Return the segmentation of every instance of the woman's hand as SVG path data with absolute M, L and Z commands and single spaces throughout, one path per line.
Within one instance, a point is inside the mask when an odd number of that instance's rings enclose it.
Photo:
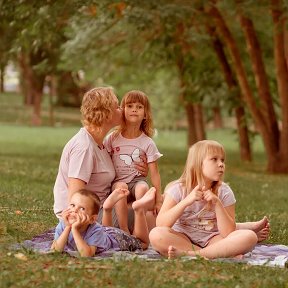
M 138 162 L 134 162 L 135 167 L 140 173 L 143 177 L 147 177 L 149 169 L 148 168 L 147 159 L 146 155 L 140 155 L 142 156 L 138 156 L 140 157 L 142 161 Z

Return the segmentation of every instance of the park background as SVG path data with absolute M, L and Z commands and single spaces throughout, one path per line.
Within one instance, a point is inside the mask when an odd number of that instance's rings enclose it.
M 9 1 L 1 0 L 0 5 L 0 183 L 0 275 L 1 287 L 25 287 L 32 285 L 43 287 L 92 287 L 99 285 L 106 287 L 190 287 L 194 285 L 198 287 L 287 287 L 288 280 L 287 271 L 279 268 L 257 267 L 200 260 L 183 262 L 178 260 L 150 262 L 138 261 L 107 261 L 99 262 L 62 255 L 39 255 L 26 250 L 19 255 L 8 246 L 32 237 L 56 225 L 57 221 L 53 214 L 53 187 L 63 146 L 81 128 L 79 108 L 84 91 L 96 86 L 113 86 L 120 99 L 128 90 L 137 89 L 144 91 L 151 101 L 157 134 L 154 139 L 163 155 L 159 163 L 163 187 L 181 174 L 189 145 L 203 139 L 214 139 L 222 143 L 227 150 L 226 181 L 231 185 L 237 200 L 237 221 L 260 220 L 265 214 L 271 221 L 271 234 L 268 243 L 288 245 L 287 217 L 288 151 L 288 60 L 287 0 L 253 1 L 244 0 L 194 1 L 175 0 L 161 1 L 107 1 L 43 1 L 23 0 Z

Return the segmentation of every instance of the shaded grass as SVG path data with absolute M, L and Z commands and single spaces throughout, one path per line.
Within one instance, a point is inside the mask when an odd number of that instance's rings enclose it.
M 50 255 L 40 255 L 25 251 L 26 261 L 15 258 L 15 252 L 8 249 L 7 245 L 14 242 L 20 242 L 44 231 L 58 223 L 52 212 L 53 198 L 53 187 L 62 150 L 68 139 L 78 131 L 79 127 L 53 128 L 46 127 L 38 128 L 2 124 L 0 128 L 0 251 L 0 279 L 1 287 L 25 287 L 32 285 L 43 287 L 94 287 L 99 286 L 110 287 L 195 287 L 287 287 L 288 278 L 286 269 L 259 267 L 252 267 L 241 264 L 231 264 L 200 260 L 182 262 L 177 260 L 169 261 L 143 262 L 139 260 L 131 261 L 119 261 L 107 260 L 99 262 L 86 259 L 77 259 L 58 254 Z M 255 160 L 253 164 L 241 163 L 239 157 L 236 137 L 231 130 L 209 131 L 209 138 L 219 140 L 227 149 L 227 167 L 226 180 L 234 190 L 237 201 L 237 221 L 257 220 L 266 215 L 271 219 L 272 232 L 269 242 L 288 245 L 287 216 L 287 198 L 286 193 L 288 182 L 288 175 L 269 175 L 265 173 L 265 157 L 260 140 L 256 139 L 254 144 Z M 180 176 L 184 166 L 187 152 L 185 131 L 178 132 L 160 132 L 156 140 L 159 149 L 164 154 L 159 163 L 163 187 L 169 182 Z

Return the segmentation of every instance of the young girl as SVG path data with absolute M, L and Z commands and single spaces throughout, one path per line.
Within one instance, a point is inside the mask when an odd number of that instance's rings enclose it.
M 247 252 L 253 249 L 257 241 L 257 236 L 253 230 L 236 230 L 235 215 L 235 198 L 231 189 L 228 185 L 221 181 L 225 170 L 225 154 L 223 146 L 216 141 L 204 140 L 196 143 L 190 148 L 183 174 L 178 180 L 169 184 L 165 192 L 164 202 L 156 220 L 159 227 L 154 228 L 150 233 L 150 241 L 154 249 L 171 258 L 182 255 L 189 255 L 194 256 L 199 255 L 210 259 L 222 257 L 233 257 Z
M 73 193 L 70 200 L 69 207 L 62 212 L 62 219 L 57 226 L 55 230 L 55 237 L 51 249 L 61 252 L 64 250 L 78 251 L 82 257 L 90 257 L 110 249 L 123 251 L 126 250 L 132 251 L 138 249 L 146 249 L 149 244 L 149 236 L 148 227 L 146 221 L 146 211 L 155 201 L 155 189 L 151 188 L 140 200 L 134 202 L 132 206 L 135 214 L 135 221 L 133 234 L 134 236 L 126 234 L 124 231 L 114 227 L 105 227 L 96 222 L 97 216 L 100 206 L 100 201 L 98 196 L 93 192 L 83 189 Z M 128 195 L 128 190 L 122 189 L 115 189 L 105 201 L 103 205 L 103 217 L 102 222 L 104 226 L 112 226 L 112 209 L 117 202 Z
M 119 226 L 124 231 L 129 232 L 127 219 L 128 211 L 127 202 L 130 203 L 141 198 L 148 191 L 149 187 L 146 180 L 135 168 L 135 163 L 142 162 L 141 157 L 146 157 L 152 185 L 156 188 L 156 199 L 155 204 L 151 208 L 155 213 L 159 212 L 162 203 L 161 188 L 161 181 L 158 169 L 157 160 L 162 156 L 159 152 L 154 142 L 151 138 L 154 132 L 153 127 L 151 110 L 148 98 L 143 92 L 134 90 L 126 93 L 120 105 L 123 111 L 124 116 L 124 120 L 119 129 L 108 136 L 104 144 L 107 150 L 110 154 L 116 171 L 116 176 L 112 187 L 112 191 L 117 188 L 128 189 L 130 193 L 127 199 L 123 199 L 116 204 L 115 208 Z

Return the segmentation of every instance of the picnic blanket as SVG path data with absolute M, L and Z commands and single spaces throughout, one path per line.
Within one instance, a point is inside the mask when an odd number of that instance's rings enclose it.
M 288 268 L 288 246 L 273 244 L 257 244 L 251 252 L 245 254 L 242 259 L 230 258 L 219 258 L 210 261 L 216 261 L 236 263 L 244 263 L 252 265 L 259 265 L 273 267 Z M 117 251 L 111 250 L 98 254 L 90 259 L 101 260 L 109 258 L 116 260 L 128 260 L 137 258 L 152 261 L 165 260 L 165 258 L 150 247 L 146 250 L 137 250 L 132 252 L 128 251 Z M 46 254 L 51 252 L 50 248 L 54 238 L 54 229 L 51 229 L 41 234 L 36 236 L 32 239 L 23 242 L 14 246 L 14 248 L 21 249 L 28 249 L 38 253 L 42 253 Z M 183 261 L 189 261 L 197 258 L 196 257 L 188 256 L 182 256 Z M 64 251 L 72 256 L 77 257 L 78 253 L 74 251 L 66 250 Z

